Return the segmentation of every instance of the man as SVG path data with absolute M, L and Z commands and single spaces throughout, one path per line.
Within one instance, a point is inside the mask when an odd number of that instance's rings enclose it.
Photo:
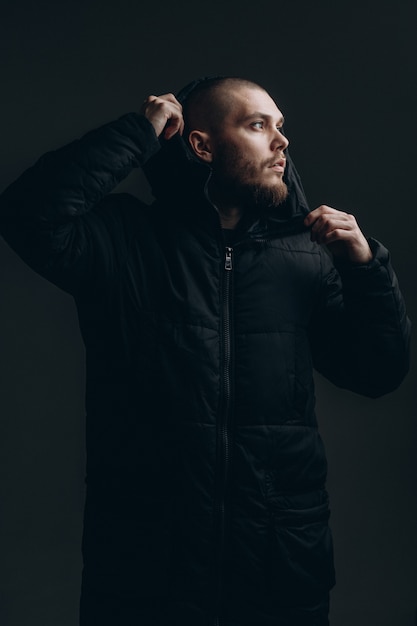
M 177 95 L 149 96 L 139 114 L 131 113 L 44 157 L 2 194 L 2 234 L 30 266 L 75 297 L 87 356 L 87 490 L 83 546 L 84 565 L 80 625 L 321 626 L 328 624 L 328 594 L 334 583 L 324 452 L 314 413 L 313 366 L 338 385 L 374 397 L 397 388 L 407 371 L 409 328 L 401 295 L 384 246 L 363 236 L 353 216 L 324 205 L 309 212 L 300 181 L 287 152 L 282 113 L 263 88 L 243 79 L 219 78 L 196 81 Z M 156 200 L 150 208 L 128 195 L 108 193 L 139 164 L 145 169 Z

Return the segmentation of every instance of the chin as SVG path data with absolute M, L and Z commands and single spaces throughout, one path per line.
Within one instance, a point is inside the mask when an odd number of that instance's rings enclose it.
M 285 201 L 288 195 L 288 189 L 286 184 L 282 181 L 277 185 L 269 186 L 261 185 L 253 187 L 253 200 L 256 206 L 266 209 L 271 209 L 277 207 Z

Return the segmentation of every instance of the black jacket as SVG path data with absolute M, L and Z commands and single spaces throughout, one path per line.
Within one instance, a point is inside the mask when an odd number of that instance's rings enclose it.
M 394 390 L 402 380 L 408 368 L 408 326 L 404 306 L 386 248 L 371 239 L 374 260 L 365 266 L 340 265 L 336 270 L 328 253 L 311 241 L 302 221 L 308 210 L 300 182 L 290 160 L 286 176 L 291 196 L 275 216 L 247 218 L 238 228 L 233 246 L 224 241 L 217 213 L 203 192 L 209 170 L 189 157 L 179 136 L 161 146 L 149 122 L 135 112 L 90 133 L 60 150 L 45 155 L 4 192 L 1 199 L 1 232 L 7 241 L 32 268 L 75 297 L 87 356 L 87 492 L 83 548 L 82 624 L 132 624 L 212 626 L 233 623 L 258 626 L 314 622 L 315 610 L 334 583 L 331 535 L 327 524 L 326 459 L 314 412 L 313 367 L 339 386 L 374 397 Z M 150 209 L 128 194 L 107 194 L 138 165 L 144 166 L 157 201 Z

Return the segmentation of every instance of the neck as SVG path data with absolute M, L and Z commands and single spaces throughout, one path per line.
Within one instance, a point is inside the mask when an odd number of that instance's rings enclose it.
M 218 211 L 222 228 L 235 229 L 242 215 L 242 209 L 227 197 L 223 190 L 216 185 L 212 185 L 210 191 L 211 200 Z
M 232 229 L 236 228 L 241 216 L 241 211 L 236 207 L 232 208 L 228 208 L 227 210 L 219 208 L 219 215 L 222 228 Z

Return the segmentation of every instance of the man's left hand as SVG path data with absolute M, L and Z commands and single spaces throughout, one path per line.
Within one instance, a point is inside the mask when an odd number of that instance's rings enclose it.
M 307 227 L 311 227 L 311 240 L 316 242 L 321 245 L 326 245 L 335 257 L 348 260 L 353 263 L 360 264 L 368 263 L 372 258 L 372 253 L 368 243 L 358 225 L 354 216 L 350 214 L 340 211 L 326 205 L 322 205 L 314 210 L 305 218 L 304 223 Z

